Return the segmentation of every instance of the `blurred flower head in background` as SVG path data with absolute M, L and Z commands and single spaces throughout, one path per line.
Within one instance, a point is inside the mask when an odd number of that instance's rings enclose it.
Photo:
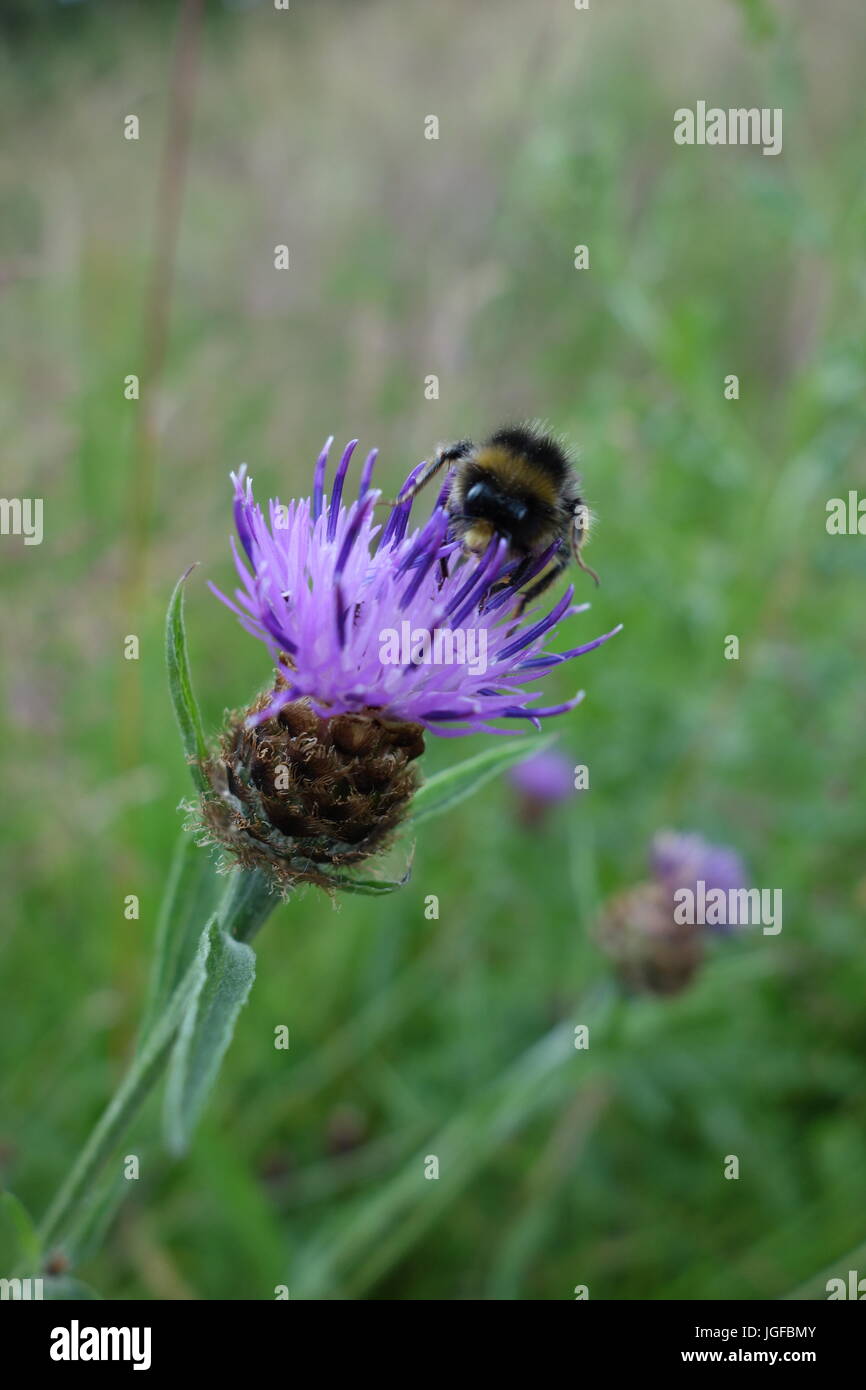
M 572 760 L 562 752 L 555 749 L 544 749 L 510 769 L 508 773 L 508 779 L 517 796 L 519 818 L 525 826 L 538 828 L 543 824 L 552 809 L 575 796 L 574 769 Z
M 718 889 L 725 893 L 746 886 L 745 866 L 739 854 L 732 847 L 710 844 L 699 835 L 666 830 L 655 835 L 650 848 L 650 869 L 658 883 L 664 887 L 672 897 L 677 890 L 686 888 L 693 891 L 701 880 L 707 891 Z M 730 928 L 722 925 L 713 929 L 724 932 Z
M 649 859 L 653 878 L 612 896 L 603 906 L 596 928 L 597 943 L 612 961 L 623 984 L 633 992 L 666 995 L 678 994 L 693 980 L 703 960 L 707 927 L 675 920 L 674 893 L 681 889 L 694 890 L 698 882 L 703 881 L 708 892 L 715 887 L 725 892 L 745 886 L 745 867 L 738 853 L 732 847 L 711 844 L 697 834 L 666 831 L 659 832 L 652 840 Z

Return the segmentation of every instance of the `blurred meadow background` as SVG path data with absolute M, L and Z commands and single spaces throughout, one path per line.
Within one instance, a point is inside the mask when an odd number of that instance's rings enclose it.
M 865 14 L 859 0 L 653 0 L 494 2 L 233 4 L 190 5 L 179 57 L 177 4 L 14 2 L 3 6 L 0 276 L 2 495 L 44 498 L 43 545 L 0 537 L 3 776 L 0 959 L 0 1178 L 39 1216 L 117 1082 L 136 1033 L 163 889 L 190 788 L 166 688 L 161 629 L 173 583 L 193 560 L 186 616 L 196 689 L 210 729 L 267 682 L 267 659 L 205 587 L 231 585 L 229 470 L 246 460 L 261 496 L 306 494 L 323 438 L 380 446 L 380 482 L 391 492 L 436 441 L 479 433 L 511 417 L 542 417 L 575 441 L 598 528 L 589 556 L 603 586 L 575 577 L 592 610 L 565 626 L 570 645 L 624 622 L 624 633 L 547 688 L 562 698 L 585 686 L 586 703 L 559 723 L 559 748 L 590 770 L 590 787 L 529 830 L 504 777 L 417 835 L 412 882 L 390 898 L 329 900 L 311 889 L 277 911 L 257 942 L 258 979 L 190 1156 L 177 1163 L 160 1146 L 155 1100 L 123 1151 L 141 1155 L 141 1173 L 101 1243 L 82 1251 L 78 1273 L 106 1299 L 267 1299 L 284 1283 L 294 1299 L 567 1299 L 584 1283 L 593 1299 L 744 1299 L 823 1294 L 823 1273 L 866 1272 L 864 538 L 826 534 L 826 500 L 866 486 L 862 439 L 866 408 Z M 649 838 L 664 827 L 699 831 L 745 855 L 752 884 L 784 890 L 784 931 L 713 942 L 700 976 L 677 998 L 618 997 L 592 931 L 602 900 L 645 877 Z M 673 110 L 707 104 L 784 108 L 784 152 L 674 145 Z M 484 745 L 428 739 L 428 771 Z M 590 1050 L 574 1051 L 572 1027 L 590 1024 Z M 141 401 L 123 399 L 127 374 L 141 374 Z M 122 659 L 129 633 L 140 636 L 140 661 Z M 723 659 L 726 635 L 740 636 L 740 660 Z M 277 243 L 290 246 L 290 270 L 274 270 Z M 723 1179 L 727 1154 L 740 1156 L 740 1180 Z M 574 270 L 574 246 L 589 246 L 590 269 Z M 139 115 L 140 140 L 123 139 L 127 114 Z M 723 398 L 727 374 L 740 376 L 740 400 Z M 290 1051 L 273 1048 L 278 1024 L 290 1027 Z M 439 116 L 439 141 L 424 140 L 426 115 Z M 440 1157 L 439 1181 L 422 1176 L 428 1154 Z M 141 919 L 125 920 L 124 897 L 135 893 Z M 439 376 L 439 400 L 424 399 L 427 375 Z

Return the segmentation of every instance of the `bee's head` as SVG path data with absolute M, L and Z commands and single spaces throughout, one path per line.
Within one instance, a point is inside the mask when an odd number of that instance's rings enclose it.
M 466 489 L 462 502 L 461 511 L 464 519 L 468 521 L 480 520 L 491 523 L 492 527 L 502 535 L 509 538 L 519 531 L 525 522 L 529 512 L 528 504 L 517 496 L 505 490 L 495 477 L 489 475 L 474 478 Z

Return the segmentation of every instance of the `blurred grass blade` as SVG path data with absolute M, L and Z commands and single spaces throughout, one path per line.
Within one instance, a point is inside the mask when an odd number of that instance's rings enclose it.
M 54 1277 L 46 1277 L 43 1281 L 43 1300 L 48 1301 L 102 1301 L 102 1295 L 98 1293 L 90 1286 L 77 1279 L 63 1275 Z
M 251 946 L 235 939 L 222 930 L 218 918 L 214 916 L 202 931 L 199 948 L 197 985 L 182 1023 L 170 1064 L 166 1091 L 164 1121 L 167 1145 L 175 1154 L 185 1151 L 198 1118 L 217 1076 L 222 1060 L 231 1040 L 238 1015 L 249 995 L 255 976 L 255 956 Z
M 209 790 L 201 767 L 208 754 L 199 709 L 193 693 L 187 651 L 183 613 L 184 585 L 194 565 L 179 578 L 168 607 L 166 626 L 166 658 L 171 696 L 192 778 L 197 789 L 205 793 Z
M 63 1250 L 70 1262 L 70 1268 L 76 1268 L 97 1253 L 104 1242 L 117 1211 L 128 1194 L 129 1182 L 119 1164 L 107 1179 L 103 1178 L 92 1193 L 82 1203 L 73 1221 L 67 1226 L 63 1240 Z
M 194 959 L 201 936 L 201 923 L 209 919 L 215 908 L 220 882 L 215 873 L 210 853 L 196 844 L 190 833 L 182 833 L 176 848 L 157 923 L 155 955 L 152 970 L 148 997 L 139 1037 L 145 1037 L 155 1018 Z
M 414 826 L 443 813 L 471 795 L 487 782 L 504 770 L 521 762 L 550 746 L 558 735 L 551 734 L 530 740 L 523 737 L 496 746 L 435 774 L 424 782 L 413 798 L 410 823 Z
M 569 1020 L 557 1025 L 438 1131 L 401 1171 L 332 1230 L 315 1249 L 301 1252 L 292 1284 L 293 1294 L 308 1300 L 339 1296 L 361 1297 L 398 1263 L 465 1188 L 497 1151 L 539 1113 L 566 1099 L 603 1064 L 574 1052 L 573 1023 Z M 439 1162 L 439 1179 L 428 1184 L 424 1180 L 425 1155 L 435 1155 Z
M 745 21 L 750 39 L 754 42 L 759 42 L 773 37 L 778 33 L 779 21 L 773 9 L 767 0 L 736 0 L 736 4 L 742 13 Z
M 0 1194 L 0 1277 L 16 1275 L 20 1277 L 37 1273 L 41 1265 L 42 1245 L 33 1221 L 24 1206 L 14 1194 L 8 1191 Z
M 117 1090 L 98 1121 L 52 1202 L 40 1228 L 43 1248 L 48 1248 L 64 1237 L 69 1227 L 77 1225 L 81 1203 L 89 1204 L 98 1192 L 99 1176 L 106 1162 L 163 1070 L 174 1044 L 180 1027 L 198 990 L 199 981 L 195 968 L 191 967 L 154 1023 Z
M 829 1281 L 841 1278 L 847 1287 L 849 1270 L 861 1271 L 866 1263 L 866 1241 L 836 1259 L 833 1263 L 808 1279 L 791 1292 L 783 1295 L 784 1301 L 827 1301 Z

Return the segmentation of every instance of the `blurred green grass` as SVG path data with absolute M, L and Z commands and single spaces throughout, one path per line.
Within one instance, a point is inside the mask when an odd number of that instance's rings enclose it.
M 628 4 L 577 14 L 563 4 L 394 7 L 362 5 L 212 15 L 206 30 L 164 374 L 156 392 L 156 491 L 144 589 L 129 592 L 134 405 L 122 399 L 123 376 L 137 370 L 173 30 L 170 9 L 59 16 L 3 59 L 0 112 L 16 139 L 0 153 L 4 494 L 45 497 L 45 544 L 0 546 L 5 817 L 0 955 L 0 1147 L 3 1180 L 40 1212 L 108 1095 L 135 1031 L 161 892 L 188 791 L 162 669 L 161 621 L 176 575 L 199 559 L 186 610 L 197 690 L 210 727 L 268 678 L 262 656 L 207 593 L 204 578 L 230 584 L 228 470 L 246 459 L 261 491 L 300 491 L 326 434 L 380 445 L 382 477 L 391 488 L 437 439 L 476 432 L 512 415 L 544 416 L 580 443 L 588 497 L 600 519 L 591 558 L 604 583 L 568 636 L 626 627 L 557 688 L 589 697 L 562 725 L 561 745 L 590 768 L 591 789 L 534 838 L 518 825 L 507 786 L 496 784 L 423 833 L 410 886 L 389 900 L 328 902 L 310 892 L 278 912 L 259 941 L 259 978 L 191 1158 L 175 1165 L 141 1126 L 142 1176 L 104 1246 L 80 1272 L 107 1297 L 261 1298 L 286 1282 L 294 1297 L 552 1299 L 586 1282 L 593 1298 L 745 1298 L 782 1296 L 864 1240 L 864 862 L 863 539 L 825 535 L 825 500 L 865 484 L 862 447 L 866 394 L 862 74 L 866 21 L 855 3 L 835 3 L 833 25 L 805 5 Z M 589 936 L 599 899 L 643 876 L 648 836 L 664 825 L 699 829 L 744 851 L 755 883 L 784 889 L 784 933 L 726 944 L 686 996 L 611 1009 L 605 964 Z M 675 147 L 672 111 L 696 101 L 784 107 L 784 154 Z M 569 1019 L 594 1021 L 590 1053 L 570 1052 Z M 430 740 L 429 767 L 475 748 Z M 124 634 L 139 634 L 143 656 L 132 672 L 121 658 Z M 440 1183 L 424 1182 L 422 1156 L 442 1151 Z M 126 112 L 141 115 L 141 141 L 121 139 Z M 293 269 L 273 271 L 273 245 L 286 241 Z M 573 246 L 590 245 L 591 270 L 572 270 Z M 742 1158 L 739 1183 L 720 1176 L 729 1152 Z M 123 897 L 140 894 L 141 921 L 124 920 Z M 440 114 L 440 141 L 421 138 L 427 113 Z M 740 635 L 740 662 L 722 659 L 726 634 Z M 727 373 L 740 375 L 741 400 L 723 400 Z M 440 400 L 424 400 L 424 377 L 440 375 Z M 291 1029 L 289 1053 L 272 1048 L 279 1023 Z M 427 894 L 440 896 L 440 920 L 424 919 Z

